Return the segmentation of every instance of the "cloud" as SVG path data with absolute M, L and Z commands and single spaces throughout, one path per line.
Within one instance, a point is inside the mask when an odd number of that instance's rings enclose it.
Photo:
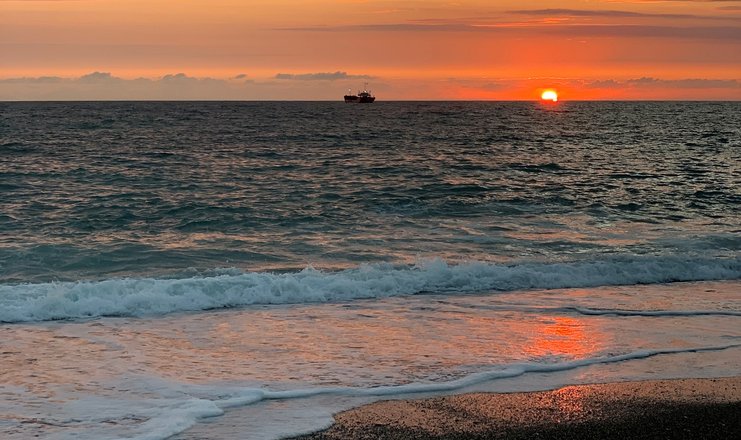
M 542 32 L 546 34 L 588 37 L 616 37 L 633 38 L 637 37 L 658 38 L 694 39 L 711 39 L 741 41 L 741 27 L 726 26 L 708 27 L 697 26 L 693 27 L 671 26 L 618 25 L 577 25 L 575 26 L 553 26 L 549 28 L 543 28 Z
M 608 2 L 613 3 L 625 3 L 634 4 L 657 3 L 680 3 L 684 2 L 689 3 L 726 3 L 737 2 L 741 0 L 607 0 Z
M 379 24 L 346 25 L 334 26 L 319 26 L 280 28 L 274 29 L 280 31 L 320 32 L 384 32 L 391 32 L 395 31 L 410 32 L 420 31 L 423 32 L 446 31 L 478 31 L 483 30 L 466 23 L 461 24 L 457 23 L 445 23 L 435 24 L 401 23 Z
M 617 81 L 612 79 L 592 81 L 585 84 L 588 88 L 607 89 L 615 89 L 635 87 L 636 88 L 649 88 L 656 89 L 660 88 L 679 89 L 741 89 L 741 81 L 734 79 L 709 79 L 699 78 L 677 79 L 668 80 L 651 77 L 642 77 L 640 78 L 630 79 L 623 81 Z
M 623 83 L 612 79 L 606 80 L 601 80 L 591 81 L 585 85 L 589 88 L 601 88 L 610 89 L 623 87 Z
M 679 88 L 741 88 L 741 83 L 737 80 L 708 79 L 694 78 L 674 80 L 665 80 L 648 77 L 644 77 L 638 79 L 628 80 L 627 83 L 633 85 L 641 87 L 656 87 Z
M 487 78 L 473 79 L 448 78 L 447 81 L 449 84 L 458 86 L 463 88 L 487 91 L 497 91 L 505 89 L 507 86 L 499 81 L 493 81 Z
M 183 73 L 174 73 L 155 78 L 121 78 L 107 72 L 93 72 L 76 78 L 49 76 L 0 79 L 0 101 L 103 100 L 340 100 L 348 85 L 345 80 L 370 77 L 366 75 L 339 75 L 340 80 L 289 80 L 270 78 L 246 80 L 241 76 L 225 79 L 193 77 Z M 520 79 L 488 77 L 413 79 L 374 79 L 373 89 L 378 92 L 381 100 L 404 99 L 490 99 L 521 99 L 531 91 L 548 84 L 553 87 L 585 92 L 580 96 L 601 99 L 677 99 L 681 98 L 714 99 L 741 99 L 741 79 L 707 79 L 699 78 L 677 79 L 664 79 L 646 76 L 630 79 L 530 78 Z M 294 79 L 317 74 L 298 74 L 290 77 Z
M 127 79 L 118 77 L 108 72 L 96 71 L 79 77 L 65 78 L 54 76 L 26 77 L 0 79 L 0 101 L 24 101 L 33 100 L 42 101 L 65 100 L 318 100 L 336 99 L 344 93 L 345 86 L 340 87 L 333 80 L 371 79 L 369 75 L 349 75 L 343 72 L 293 75 L 290 79 L 327 79 L 307 84 L 303 81 L 282 81 L 271 78 L 260 80 L 246 79 L 247 74 L 240 74 L 228 79 L 189 76 L 185 73 L 174 73 L 155 78 L 141 78 Z
M 186 74 L 182 73 L 179 73 L 175 74 L 168 74 L 164 76 L 161 80 L 165 82 L 174 81 L 182 81 L 197 80 L 196 78 L 188 77 Z
M 449 23 L 430 24 L 410 23 L 349 25 L 345 26 L 325 26 L 277 29 L 284 31 L 321 32 L 468 32 L 522 35 L 532 35 L 536 34 L 552 36 L 581 37 L 666 38 L 689 39 L 705 39 L 737 41 L 741 40 L 741 26 L 671 26 L 627 24 L 604 25 L 574 24 L 510 23 L 495 23 L 491 24 L 477 23 L 465 23 L 458 21 Z
M 316 80 L 331 81 L 349 79 L 372 79 L 373 77 L 366 75 L 350 75 L 342 71 L 337 71 L 335 72 L 327 72 L 309 73 L 299 74 L 279 73 L 275 75 L 275 79 L 286 80 L 314 81 Z
M 59 83 L 65 81 L 65 79 L 61 77 L 53 76 L 42 76 L 40 77 L 26 77 L 12 78 L 4 79 L 0 80 L 0 83 L 13 84 L 52 84 Z
M 552 17 L 556 16 L 579 17 L 619 18 L 654 18 L 677 19 L 694 19 L 717 20 L 737 20 L 737 17 L 708 16 L 685 14 L 646 13 L 616 10 L 590 10 L 568 9 L 550 8 L 552 9 L 516 10 L 506 11 L 511 14 L 522 15 L 537 17 Z
M 95 83 L 115 81 L 119 81 L 122 79 L 111 76 L 111 73 L 105 72 L 100 72 L 96 71 L 89 74 L 84 75 L 76 80 L 79 82 L 84 83 Z
M 110 73 L 97 71 L 75 78 L 65 78 L 50 76 L 0 79 L 0 100 L 110 100 L 133 99 L 229 99 L 233 96 L 234 85 L 231 81 L 209 78 L 195 78 L 182 73 L 166 75 L 160 78 L 151 79 L 145 78 L 125 79 L 114 76 Z

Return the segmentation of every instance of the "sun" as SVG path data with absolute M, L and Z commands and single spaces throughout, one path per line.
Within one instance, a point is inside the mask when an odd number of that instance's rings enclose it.
M 546 90 L 542 92 L 541 97 L 542 100 L 547 101 L 557 102 L 558 100 L 558 95 L 556 91 L 554 90 Z

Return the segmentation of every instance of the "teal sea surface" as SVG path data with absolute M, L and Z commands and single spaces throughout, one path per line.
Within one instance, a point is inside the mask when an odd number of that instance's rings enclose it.
M 336 410 L 383 397 L 458 392 L 485 385 L 514 390 L 600 380 L 740 374 L 741 264 L 741 102 L 380 102 L 368 105 L 321 102 L 0 102 L 0 363 L 0 438 L 27 438 L 208 438 L 198 427 L 240 414 L 237 433 L 216 430 L 219 438 L 273 438 L 322 428 Z M 673 357 L 684 364 L 660 362 Z

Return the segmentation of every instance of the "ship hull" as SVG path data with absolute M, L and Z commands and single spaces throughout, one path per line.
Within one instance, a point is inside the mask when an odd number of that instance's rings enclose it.
M 374 102 L 376 98 L 374 97 L 367 97 L 349 96 L 345 96 L 344 98 L 344 102 L 347 103 L 372 103 Z
M 344 103 L 372 103 L 375 101 L 375 97 L 368 91 L 365 90 L 355 95 L 344 95 Z

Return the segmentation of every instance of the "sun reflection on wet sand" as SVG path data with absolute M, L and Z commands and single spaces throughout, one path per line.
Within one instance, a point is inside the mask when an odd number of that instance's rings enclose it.
M 570 419 L 575 419 L 579 417 L 579 415 L 584 413 L 585 409 L 585 402 L 586 398 L 584 390 L 578 387 L 565 387 L 555 391 L 550 395 L 553 399 L 553 406 L 557 408 L 561 414 L 563 414 Z

